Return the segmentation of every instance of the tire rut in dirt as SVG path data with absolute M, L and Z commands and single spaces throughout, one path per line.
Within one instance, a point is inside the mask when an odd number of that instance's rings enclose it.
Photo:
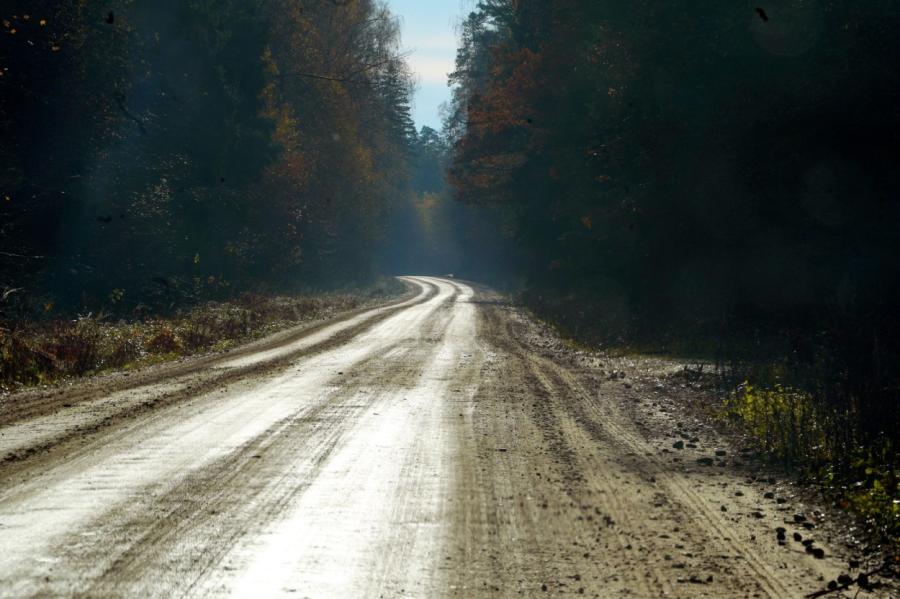
M 423 303 L 438 293 L 438 287 L 432 283 L 424 282 L 428 287 L 416 303 L 415 293 L 411 291 L 379 307 L 368 306 L 345 312 L 327 320 L 312 324 L 300 325 L 296 329 L 274 334 L 270 339 L 262 339 L 224 353 L 193 358 L 183 362 L 165 364 L 134 372 L 125 377 L 114 374 L 101 376 L 102 381 L 83 379 L 75 383 L 71 389 L 65 387 L 43 391 L 29 390 L 4 398 L 1 404 L 4 408 L 0 412 L 0 427 L 55 412 L 65 404 L 75 404 L 95 398 L 100 394 L 105 395 L 126 391 L 134 391 L 160 383 L 175 380 L 218 363 L 251 353 L 266 351 L 290 344 L 339 322 L 376 310 L 389 310 L 393 312 L 409 305 Z
M 601 447 L 618 447 L 623 449 L 610 456 L 625 471 L 637 472 L 644 480 L 653 481 L 667 501 L 654 501 L 659 507 L 667 507 L 670 527 L 682 534 L 689 529 L 702 534 L 702 544 L 711 544 L 716 548 L 715 552 L 705 551 L 719 562 L 727 557 L 727 565 L 713 562 L 706 566 L 727 576 L 731 585 L 740 584 L 748 592 L 762 592 L 771 597 L 783 597 L 791 594 L 770 567 L 766 566 L 753 547 L 737 539 L 726 523 L 720 522 L 720 516 L 680 477 L 671 473 L 671 468 L 651 455 L 656 450 L 644 442 L 628 426 L 621 423 L 624 419 L 612 400 L 599 402 L 572 373 L 553 361 L 536 355 L 516 339 L 512 324 L 501 327 L 507 336 L 504 346 L 530 362 L 536 375 L 545 381 L 550 397 L 565 398 L 558 407 L 568 413 L 572 422 L 581 428 Z M 636 510 L 633 505 L 620 505 L 619 510 L 626 518 Z M 656 572 L 665 575 L 664 571 L 657 567 Z M 665 590 L 671 590 L 671 586 L 664 584 Z
M 92 544 L 79 533 L 61 542 L 57 550 L 63 563 L 94 564 L 85 569 L 79 592 L 90 595 L 129 594 L 165 594 L 166 587 L 160 585 L 160 577 L 176 580 L 179 592 L 188 591 L 218 568 L 234 543 L 271 523 L 312 484 L 320 467 L 351 432 L 356 422 L 380 400 L 377 394 L 358 392 L 368 386 L 389 389 L 411 386 L 434 347 L 429 343 L 403 352 L 405 340 L 385 346 L 381 352 L 358 365 L 344 377 L 341 387 L 319 404 L 297 411 L 232 453 L 175 483 L 160 494 L 156 489 L 147 489 L 139 501 L 114 509 L 87 528 L 98 541 Z M 454 295 L 431 312 L 421 333 L 424 339 L 439 340 L 447 326 Z M 67 552 L 65 547 L 77 547 L 77 552 Z
M 450 579 L 451 595 L 466 596 L 475 591 L 480 595 L 507 596 L 517 590 L 528 595 L 540 592 L 597 593 L 631 592 L 641 596 L 658 596 L 669 588 L 664 575 L 652 571 L 648 576 L 638 561 L 637 551 L 611 565 L 603 557 L 629 555 L 630 541 L 619 532 L 630 522 L 630 508 L 616 499 L 616 480 L 610 477 L 586 480 L 581 448 L 572 443 L 567 431 L 566 414 L 557 404 L 559 399 L 540 371 L 536 370 L 506 332 L 510 324 L 493 302 L 481 300 L 478 304 L 480 337 L 486 340 L 485 352 L 489 355 L 480 389 L 472 401 L 471 429 L 461 435 L 465 453 L 477 455 L 475 462 L 459 469 L 462 508 L 455 515 L 458 541 L 453 562 L 464 567 L 466 575 Z M 493 444 L 507 444 L 500 452 Z
M 125 425 L 131 425 L 143 418 L 151 417 L 192 399 L 246 380 L 279 373 L 297 359 L 316 355 L 347 343 L 403 310 L 414 305 L 422 305 L 437 294 L 437 286 L 430 284 L 431 288 L 417 303 L 387 309 L 368 320 L 307 348 L 303 348 L 267 362 L 221 372 L 213 370 L 204 360 L 205 372 L 200 371 L 200 366 L 191 367 L 191 372 L 174 379 L 166 379 L 168 387 L 183 382 L 187 386 L 177 391 L 150 395 L 143 400 L 133 404 L 127 409 L 86 425 L 73 427 L 55 437 L 6 455 L 0 458 L 0 488 L 10 486 L 14 481 L 22 478 L 24 472 L 58 460 L 63 456 L 68 461 L 93 450 L 97 445 L 106 442 L 105 436 Z M 141 383 L 130 391 L 152 386 L 152 383 Z M 289 338 L 284 345 L 294 342 L 297 338 Z M 444 303 L 455 301 L 455 296 L 447 299 Z

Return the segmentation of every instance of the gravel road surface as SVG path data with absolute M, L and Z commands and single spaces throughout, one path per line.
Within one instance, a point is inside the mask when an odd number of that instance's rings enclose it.
M 666 427 L 666 388 L 645 386 L 628 368 L 588 355 L 564 360 L 534 322 L 488 289 L 448 279 L 407 277 L 412 292 L 394 303 L 279 335 L 232 352 L 0 399 L 0 596 L 28 596 L 465 597 L 566 596 L 621 597 L 799 597 L 822 587 L 846 566 L 822 538 L 815 542 L 827 555 L 819 560 L 789 536 L 796 530 L 811 538 L 820 533 L 791 524 L 797 507 L 756 482 L 732 457 L 734 448 L 671 449 L 673 440 L 646 433 Z M 787 527 L 788 543 L 776 544 L 778 526 Z

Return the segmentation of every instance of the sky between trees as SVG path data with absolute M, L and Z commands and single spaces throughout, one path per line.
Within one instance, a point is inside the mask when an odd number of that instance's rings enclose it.
M 459 20 L 472 8 L 473 2 L 469 0 L 390 0 L 389 4 L 393 13 L 401 18 L 403 47 L 409 52 L 408 62 L 417 77 L 418 85 L 414 98 L 413 117 L 418 127 L 426 126 L 441 130 L 440 105 L 450 99 L 450 91 L 447 84 L 447 74 L 453 71 L 457 46 L 456 27 Z

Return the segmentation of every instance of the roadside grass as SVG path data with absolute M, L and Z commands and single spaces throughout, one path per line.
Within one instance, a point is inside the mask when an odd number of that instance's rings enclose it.
M 384 279 L 369 287 L 341 292 L 287 296 L 270 296 L 247 293 L 227 302 L 209 302 L 163 317 L 131 319 L 127 320 L 104 313 L 82 315 L 74 319 L 47 319 L 7 322 L 0 325 L 0 392 L 10 392 L 24 387 L 49 384 L 64 380 L 117 370 L 128 370 L 211 351 L 220 351 L 292 326 L 327 318 L 341 312 L 380 302 L 403 293 L 406 286 L 394 279 Z
M 894 468 L 897 452 L 888 437 L 863 442 L 853 428 L 854 415 L 826 409 L 810 392 L 776 383 L 766 386 L 745 381 L 723 396 L 719 418 L 738 431 L 750 435 L 774 462 L 792 470 L 807 482 L 817 485 L 836 506 L 861 518 L 867 528 L 880 542 L 896 548 L 900 547 L 900 481 Z

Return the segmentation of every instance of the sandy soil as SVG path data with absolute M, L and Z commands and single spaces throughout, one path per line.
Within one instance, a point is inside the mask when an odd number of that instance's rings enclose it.
M 788 482 L 771 478 L 720 437 L 680 413 L 670 381 L 679 364 L 656 360 L 616 359 L 571 350 L 489 290 L 447 279 L 407 278 L 415 293 L 378 309 L 357 312 L 313 328 L 291 331 L 235 351 L 123 376 L 102 377 L 69 388 L 11 396 L 0 403 L 0 596 L 500 597 L 525 596 L 662 597 L 799 597 L 819 589 L 846 569 L 847 549 L 828 544 L 827 511 L 799 503 Z M 798 531 L 826 554 L 818 560 L 790 537 Z M 788 542 L 777 544 L 778 526 L 787 528 Z M 672 448 L 683 436 L 691 447 Z M 793 523 L 801 512 L 808 523 Z

